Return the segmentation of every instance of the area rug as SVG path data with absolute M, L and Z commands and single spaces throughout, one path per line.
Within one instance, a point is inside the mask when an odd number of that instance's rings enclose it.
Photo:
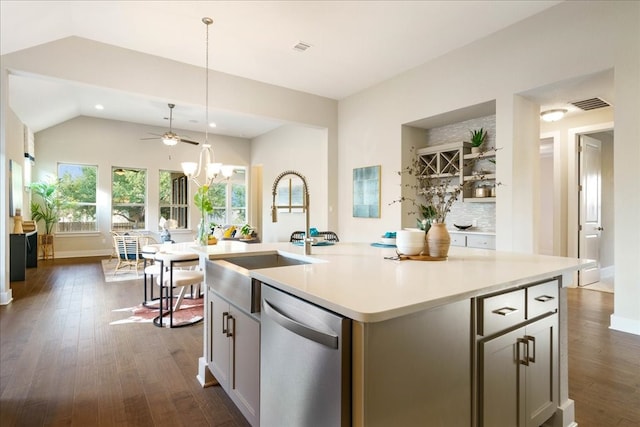
M 140 268 L 139 266 L 137 276 L 135 270 L 128 267 L 122 268 L 115 272 L 115 268 L 118 262 L 117 259 L 109 259 L 107 260 L 102 260 L 102 266 L 105 282 L 112 282 L 130 280 L 142 279 L 144 271 L 141 265 Z
M 118 325 L 136 323 L 152 323 L 153 319 L 159 315 L 158 301 L 150 302 L 145 305 L 140 304 L 133 307 L 122 308 L 113 310 L 113 312 L 129 314 L 129 317 L 111 322 L 110 325 Z M 173 321 L 174 327 L 177 326 L 197 323 L 203 319 L 204 303 L 204 298 L 197 298 L 195 299 L 185 298 L 182 302 L 179 310 L 175 311 L 173 315 Z M 168 314 L 163 317 L 162 323 L 164 327 L 169 327 L 169 318 Z M 163 314 L 167 313 L 164 309 Z

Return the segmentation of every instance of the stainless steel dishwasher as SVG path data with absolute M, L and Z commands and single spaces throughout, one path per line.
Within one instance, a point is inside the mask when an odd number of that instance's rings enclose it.
M 278 427 L 349 426 L 351 421 L 351 320 L 324 309 L 262 283 L 262 294 L 260 380 L 260 427 Z

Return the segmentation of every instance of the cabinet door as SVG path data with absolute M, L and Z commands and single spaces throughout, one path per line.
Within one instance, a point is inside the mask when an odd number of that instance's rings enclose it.
M 229 323 L 228 318 L 230 314 L 230 307 L 228 303 L 210 291 L 209 305 L 210 315 L 210 323 L 209 327 L 210 333 L 210 347 L 211 359 L 209 366 L 212 373 L 224 389 L 227 390 L 229 385 L 230 354 L 229 345 L 229 340 L 227 333 Z
M 230 342 L 231 346 L 231 375 L 228 393 L 252 426 L 260 425 L 260 323 L 254 319 L 235 308 L 231 306 L 231 330 L 232 338 Z
M 523 394 L 523 381 L 519 381 L 520 371 L 520 365 L 518 360 L 519 350 L 523 345 L 517 341 L 524 335 L 524 328 L 520 328 L 514 331 L 480 343 L 479 348 L 480 361 L 479 366 L 479 416 L 480 420 L 479 427 L 515 427 L 519 425 L 518 408 L 518 396 Z
M 525 404 L 522 412 L 525 418 L 523 425 L 529 427 L 538 427 L 554 414 L 558 404 L 556 386 L 558 359 L 557 341 L 558 315 L 552 315 L 528 325 L 525 332 L 529 348 L 529 364 L 524 367 L 526 386 L 526 395 L 522 400 Z
M 465 235 L 456 233 L 451 233 L 450 236 L 451 240 L 450 244 L 452 245 L 450 246 L 459 246 L 463 247 L 466 246 L 466 239 Z
M 467 247 L 478 248 L 491 249 L 495 249 L 495 237 L 490 235 L 467 235 L 467 241 L 466 243 Z

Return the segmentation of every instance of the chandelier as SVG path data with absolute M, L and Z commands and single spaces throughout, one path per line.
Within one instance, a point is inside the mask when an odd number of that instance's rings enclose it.
M 231 177 L 234 170 L 233 166 L 223 164 L 215 161 L 215 156 L 211 145 L 208 141 L 209 113 L 209 26 L 214 22 L 210 17 L 205 17 L 201 20 L 206 26 L 206 67 L 205 90 L 206 117 L 205 120 L 205 141 L 200 152 L 198 162 L 182 162 L 181 164 L 183 171 L 187 178 L 193 181 L 199 186 L 210 186 L 214 179 L 220 174 L 225 178 Z M 199 178 L 204 169 L 205 175 L 203 182 L 199 182 Z

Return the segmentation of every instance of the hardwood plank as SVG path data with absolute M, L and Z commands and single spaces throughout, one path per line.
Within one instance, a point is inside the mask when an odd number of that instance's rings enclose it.
M 201 388 L 196 379 L 198 358 L 202 352 L 202 324 L 186 328 L 169 330 L 148 324 L 109 325 L 113 321 L 126 318 L 127 313 L 113 311 L 120 308 L 136 306 L 143 299 L 142 279 L 105 283 L 99 257 L 40 261 L 37 269 L 27 269 L 25 281 L 12 283 L 14 302 L 0 309 L 0 426 L 134 426 L 248 426 L 246 421 L 226 394 L 218 387 Z
M 609 329 L 609 318 L 613 311 L 613 294 L 583 289 L 568 289 L 569 371 L 569 397 L 575 400 L 576 420 L 580 427 L 640 426 L 640 337 L 630 334 Z

